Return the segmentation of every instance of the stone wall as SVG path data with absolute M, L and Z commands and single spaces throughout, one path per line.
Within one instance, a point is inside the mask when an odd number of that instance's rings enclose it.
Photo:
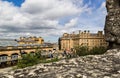
M 106 54 L 100 55 L 94 55 L 84 56 L 76 58 L 71 59 L 67 59 L 52 63 L 43 64 L 39 64 L 31 67 L 26 67 L 28 68 L 13 70 L 15 71 L 4 72 L 0 74 L 0 78 L 120 78 L 120 50 L 114 49 L 115 50 L 110 50 L 105 53 Z
M 106 41 L 109 42 L 109 48 L 120 48 L 120 0 L 107 0 L 106 5 L 107 9 L 107 13 L 108 13 L 106 17 L 105 29 L 105 33 Z

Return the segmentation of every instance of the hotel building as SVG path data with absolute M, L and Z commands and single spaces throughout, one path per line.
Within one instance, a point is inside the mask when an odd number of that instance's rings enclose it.
M 107 47 L 108 44 L 105 40 L 104 35 L 102 31 L 98 31 L 97 33 L 90 33 L 90 31 L 86 31 L 82 32 L 80 30 L 78 34 L 76 34 L 73 32 L 72 34 L 64 33 L 62 37 L 59 38 L 59 49 L 62 50 L 70 50 L 74 48 L 76 46 L 88 46 L 89 50 L 90 49 L 96 46 L 97 47 L 101 46 L 106 47 Z

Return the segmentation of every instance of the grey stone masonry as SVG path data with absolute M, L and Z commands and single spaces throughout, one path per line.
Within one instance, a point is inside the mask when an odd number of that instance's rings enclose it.
M 104 31 L 105 29 L 105 33 L 106 41 L 109 42 L 109 48 L 120 48 L 120 0 L 107 0 L 106 5 L 107 9 L 107 13 L 108 13 L 106 17 L 106 21 Z
M 0 78 L 120 78 L 120 50 L 114 49 L 112 50 L 108 50 L 105 54 L 101 55 L 93 55 L 83 56 L 76 58 L 71 59 L 67 59 L 56 62 L 43 64 L 39 64 L 34 66 L 25 68 L 23 69 L 19 69 L 12 71 L 11 71 L 4 73 L 4 72 L 0 74 Z

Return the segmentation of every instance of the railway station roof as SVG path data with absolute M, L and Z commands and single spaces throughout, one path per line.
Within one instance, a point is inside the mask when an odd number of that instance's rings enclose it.
M 15 40 L 11 39 L 0 39 L 0 46 L 17 46 L 18 44 Z

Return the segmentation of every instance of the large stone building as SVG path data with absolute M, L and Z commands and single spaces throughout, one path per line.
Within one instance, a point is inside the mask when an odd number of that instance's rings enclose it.
M 98 31 L 97 33 L 91 33 L 88 31 L 86 31 L 82 32 L 80 30 L 78 34 L 76 34 L 73 32 L 72 34 L 64 33 L 62 37 L 59 38 L 59 49 L 62 50 L 70 50 L 74 48 L 76 46 L 80 46 L 78 45 L 84 46 L 88 46 L 90 49 L 96 46 L 102 46 L 107 47 L 108 44 L 107 43 L 104 38 L 104 35 L 102 31 Z

